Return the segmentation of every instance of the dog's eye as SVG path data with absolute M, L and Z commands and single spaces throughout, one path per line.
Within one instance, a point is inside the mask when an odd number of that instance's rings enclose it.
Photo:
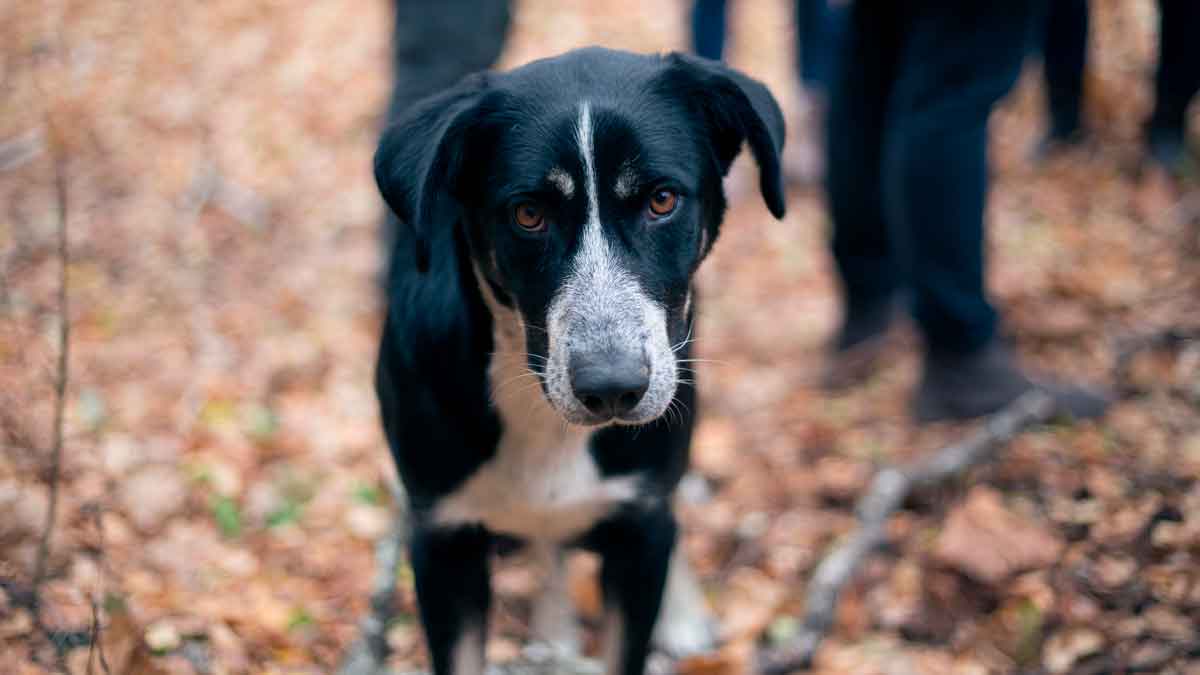
M 516 223 L 519 227 L 528 232 L 538 232 L 545 229 L 545 215 L 542 206 L 533 202 L 522 202 L 515 207 L 513 216 Z
M 651 217 L 660 218 L 670 215 L 677 207 L 679 201 L 679 197 L 677 193 L 668 189 L 660 189 L 653 193 L 649 201 L 648 207 Z

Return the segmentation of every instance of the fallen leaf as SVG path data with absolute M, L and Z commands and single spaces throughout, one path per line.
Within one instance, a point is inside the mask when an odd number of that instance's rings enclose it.
M 1040 524 L 1015 514 L 1004 505 L 1002 495 L 992 488 L 981 486 L 972 489 L 962 504 L 955 507 L 948 516 L 945 528 L 940 532 L 934 544 L 932 556 L 939 563 L 958 570 L 984 583 L 997 584 L 1022 571 L 1048 566 L 1057 560 L 1063 548 L 1062 540 Z
M 1099 632 L 1093 629 L 1080 627 L 1061 630 L 1052 635 L 1046 642 L 1043 648 L 1043 664 L 1050 673 L 1066 673 L 1077 663 L 1082 659 L 1098 652 L 1104 647 L 1105 639 Z
M 119 483 L 118 498 L 125 512 L 137 527 L 144 531 L 151 531 L 160 528 L 168 518 L 182 508 L 187 496 L 186 484 L 176 468 L 160 465 L 154 465 L 141 470 Z
M 180 646 L 182 639 L 177 628 L 168 620 L 159 620 L 149 625 L 144 632 L 144 642 L 151 650 L 157 653 L 172 651 Z

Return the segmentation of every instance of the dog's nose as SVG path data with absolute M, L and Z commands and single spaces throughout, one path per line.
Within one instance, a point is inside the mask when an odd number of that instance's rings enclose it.
M 622 355 L 606 354 L 572 358 L 571 379 L 572 387 L 576 396 L 591 413 L 606 419 L 628 413 L 636 407 L 648 390 L 650 371 L 647 361 L 643 356 L 630 354 Z

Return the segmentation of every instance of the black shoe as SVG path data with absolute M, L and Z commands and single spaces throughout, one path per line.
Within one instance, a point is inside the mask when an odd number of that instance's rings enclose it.
M 834 391 L 850 387 L 867 379 L 872 373 L 888 343 L 888 332 L 898 313 L 900 304 L 893 294 L 879 301 L 860 307 L 846 307 L 841 328 L 833 342 L 830 356 L 823 377 L 823 386 L 828 390 Z
M 1102 417 L 1111 401 L 1105 394 L 1079 386 L 1047 382 L 1034 382 L 1020 370 L 1008 350 L 996 340 L 968 355 L 927 355 L 923 376 L 912 404 L 913 415 L 921 423 L 970 419 L 998 411 L 1028 391 L 1039 388 L 1054 397 L 1057 408 L 1056 415 L 1082 420 Z

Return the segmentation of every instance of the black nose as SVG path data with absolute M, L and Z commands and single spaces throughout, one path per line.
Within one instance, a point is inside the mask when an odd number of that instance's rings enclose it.
M 592 414 L 606 418 L 627 414 L 636 407 L 648 389 L 650 370 L 645 358 L 641 355 L 622 355 L 602 354 L 602 355 L 574 357 L 571 364 L 571 382 L 575 395 Z

